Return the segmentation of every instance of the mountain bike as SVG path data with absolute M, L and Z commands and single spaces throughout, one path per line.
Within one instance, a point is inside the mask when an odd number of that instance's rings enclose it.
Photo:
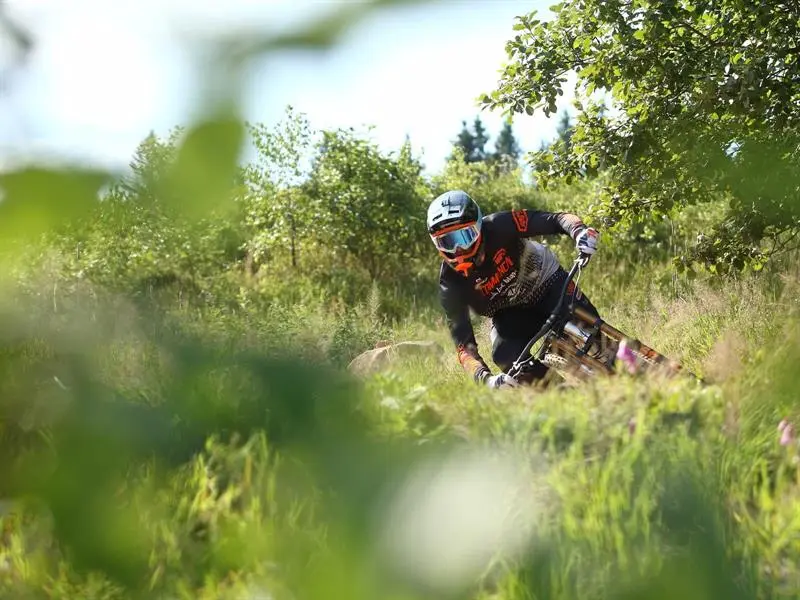
M 627 335 L 579 305 L 574 304 L 578 291 L 577 280 L 589 261 L 590 255 L 580 254 L 574 261 L 562 288 L 559 302 L 542 327 L 530 340 L 509 370 L 508 375 L 517 379 L 538 360 L 568 384 L 583 381 L 599 375 L 613 375 L 624 369 L 631 373 L 660 372 L 670 376 L 688 372 L 678 363 L 631 336 Z

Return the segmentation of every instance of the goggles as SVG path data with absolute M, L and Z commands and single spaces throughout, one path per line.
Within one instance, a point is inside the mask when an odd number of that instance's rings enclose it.
M 470 250 L 479 238 L 481 229 L 480 220 L 478 222 L 452 230 L 447 231 L 431 236 L 436 248 L 443 252 L 454 255 Z

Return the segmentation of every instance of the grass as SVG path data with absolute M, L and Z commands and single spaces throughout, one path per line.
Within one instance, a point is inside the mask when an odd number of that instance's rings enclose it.
M 345 312 L 298 305 L 241 313 L 180 307 L 164 312 L 122 299 L 88 301 L 66 296 L 53 311 L 51 296 L 29 303 L 27 320 L 8 303 L 4 311 L 3 398 L 4 497 L 14 501 L 4 511 L 0 587 L 4 596 L 19 598 L 475 598 L 742 597 L 797 596 L 800 553 L 796 446 L 780 447 L 776 427 L 781 417 L 797 418 L 793 370 L 799 358 L 796 279 L 765 274 L 723 287 L 695 280 L 678 294 L 651 286 L 652 270 L 629 271 L 630 281 L 594 286 L 603 272 L 600 260 L 581 282 L 610 322 L 679 359 L 711 384 L 621 376 L 566 391 L 492 391 L 474 385 L 459 369 L 438 310 L 428 307 L 414 318 L 392 324 L 381 317 L 379 291 L 364 305 Z M 341 377 L 341 369 L 354 354 L 380 340 L 431 339 L 445 347 L 444 356 L 404 359 L 358 383 Z M 481 348 L 489 348 L 485 321 L 477 327 Z
M 560 544 L 581 549 L 558 565 L 561 582 L 548 590 L 546 597 L 605 596 L 584 569 L 569 564 L 596 561 L 629 572 L 664 569 L 658 519 L 667 474 L 678 466 L 696 474 L 700 484 L 719 487 L 711 501 L 731 522 L 721 539 L 726 560 L 752 561 L 753 576 L 747 588 L 761 597 L 778 592 L 797 595 L 797 577 L 788 565 L 799 558 L 793 540 L 797 531 L 796 447 L 779 447 L 776 426 L 783 415 L 796 419 L 796 396 L 790 372 L 798 356 L 796 329 L 798 288 L 795 279 L 786 276 L 779 292 L 763 278 L 743 280 L 724 288 L 697 282 L 686 294 L 676 297 L 653 296 L 638 306 L 624 303 L 625 293 L 602 295 L 595 301 L 609 321 L 668 353 L 711 382 L 708 386 L 622 377 L 565 392 L 533 393 L 525 390 L 494 393 L 473 387 L 451 364 L 412 363 L 373 377 L 370 383 L 397 430 L 409 429 L 422 436 L 453 430 L 470 443 L 510 448 L 546 465 L 551 500 L 557 505 L 554 528 Z M 497 598 L 527 597 L 516 572 L 507 576 Z M 402 395 L 422 380 L 424 388 Z M 484 327 L 478 341 L 488 347 Z M 707 598 L 708 590 L 692 593 Z M 428 336 L 440 340 L 438 331 Z

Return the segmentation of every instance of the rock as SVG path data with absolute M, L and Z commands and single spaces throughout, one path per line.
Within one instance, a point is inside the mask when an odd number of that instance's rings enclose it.
M 364 352 L 353 359 L 348 366 L 349 371 L 359 376 L 365 376 L 376 372 L 384 368 L 397 359 L 415 356 L 439 356 L 443 355 L 443 348 L 435 341 L 405 341 L 393 344 L 382 342 L 380 346 Z

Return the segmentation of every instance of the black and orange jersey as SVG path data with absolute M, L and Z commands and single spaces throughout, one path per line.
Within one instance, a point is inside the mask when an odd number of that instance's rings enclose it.
M 485 255 L 482 263 L 474 268 L 466 275 L 455 270 L 443 261 L 440 271 L 440 299 L 452 338 L 457 348 L 461 364 L 479 380 L 488 375 L 488 369 L 477 351 L 477 345 L 469 313 L 470 309 L 480 316 L 492 316 L 507 306 L 534 305 L 549 288 L 554 276 L 560 267 L 557 257 L 548 247 L 528 238 L 541 235 L 566 234 L 574 238 L 584 227 L 582 220 L 574 214 L 521 209 L 492 213 L 482 219 L 482 233 Z

